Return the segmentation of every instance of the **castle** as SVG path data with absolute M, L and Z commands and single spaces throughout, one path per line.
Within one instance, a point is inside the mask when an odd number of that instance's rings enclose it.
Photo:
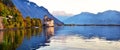
M 44 20 L 43 25 L 49 27 L 53 27 L 54 25 L 54 20 L 50 18 L 49 19 L 47 15 L 45 15 L 43 20 L 43 22 Z

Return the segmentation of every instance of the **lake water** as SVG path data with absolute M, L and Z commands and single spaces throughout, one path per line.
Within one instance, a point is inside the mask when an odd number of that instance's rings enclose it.
M 39 28 L 25 29 L 13 30 L 1 31 L 0 34 L 0 50 L 119 50 L 120 48 L 120 27 L 118 26 L 59 26 L 57 27 L 53 27 L 43 28 Z

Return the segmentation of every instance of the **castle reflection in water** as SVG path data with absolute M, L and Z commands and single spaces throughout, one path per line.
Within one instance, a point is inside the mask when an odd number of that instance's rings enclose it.
M 53 35 L 54 37 L 54 27 L 44 27 L 43 29 L 43 33 L 45 33 L 46 43 L 50 43 L 50 39 Z
M 54 27 L 47 27 L 45 28 L 36 28 L 26 29 L 12 30 L 0 31 L 0 50 L 29 50 L 39 48 L 43 46 L 48 46 L 50 45 L 45 43 L 50 43 L 50 40 L 49 40 L 54 34 Z
M 54 35 L 54 27 L 47 27 L 45 28 L 44 29 L 44 33 L 45 33 L 47 38 L 49 39 L 50 37 Z

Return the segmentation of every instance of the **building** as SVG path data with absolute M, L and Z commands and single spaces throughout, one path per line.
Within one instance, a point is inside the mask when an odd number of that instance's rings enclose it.
M 54 20 L 50 18 L 49 19 L 47 15 L 44 16 L 44 20 L 43 24 L 44 26 L 53 27 L 54 25 Z
M 12 19 L 13 17 L 14 16 L 8 15 L 7 18 Z

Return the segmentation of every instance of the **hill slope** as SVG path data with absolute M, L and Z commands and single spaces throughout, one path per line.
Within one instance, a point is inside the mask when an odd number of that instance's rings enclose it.
M 20 12 L 13 3 L 12 0 L 0 0 L 0 14 L 1 22 L 0 20 L 1 26 L 0 24 L 0 29 L 4 29 L 5 27 L 5 29 L 10 28 L 8 29 L 17 28 L 24 28 L 29 27 L 36 26 L 40 27 L 41 25 L 42 27 L 41 20 L 37 18 L 31 18 L 28 16 L 25 18 L 23 18 L 22 14 Z M 33 23 L 33 21 L 34 21 L 34 22 Z
M 54 19 L 56 25 L 57 24 L 63 24 L 63 23 L 54 17 L 49 13 L 47 9 L 42 6 L 40 7 L 35 4 L 36 3 L 30 2 L 27 0 L 13 0 L 13 2 L 20 11 L 24 17 L 29 16 L 32 18 L 40 18 L 42 21 L 45 15 L 49 15 L 47 16 L 53 19 Z

